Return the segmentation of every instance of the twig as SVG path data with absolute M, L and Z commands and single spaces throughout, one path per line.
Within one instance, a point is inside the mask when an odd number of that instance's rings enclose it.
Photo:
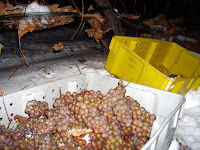
M 146 8 L 146 3 L 144 3 L 144 14 L 145 16 Z
M 72 2 L 78 11 L 81 12 L 78 8 L 75 2 L 72 0 Z
M 89 83 L 89 79 L 86 85 L 85 90 L 87 89 Z
M 121 2 L 125 10 L 126 14 L 128 14 L 125 4 L 124 5 L 123 0 L 121 0 Z
M 5 89 L 1 88 L 0 89 L 0 95 L 2 95 L 3 97 L 3 102 L 6 112 L 8 118 L 11 123 L 12 120 L 9 115 L 6 107 L 4 97 L 5 93 L 6 93 Z
M 77 64 L 76 66 L 81 74 L 82 74 L 82 73 L 79 68 Z
M 136 5 L 136 1 L 138 0 L 134 0 L 133 10 L 134 9 Z
M 27 85 L 20 90 L 23 90 L 30 85 Z
M 124 86 L 127 87 L 133 79 L 133 76 L 130 81 L 129 81 L 127 85 Z
M 20 38 L 18 36 L 19 48 L 19 49 L 21 53 L 24 58 L 24 59 L 26 63 L 28 67 L 29 65 L 29 64 L 25 56 L 24 55 L 22 50 L 21 49 L 21 45 Z
M 10 0 L 6 0 L 4 1 L 0 1 L 2 2 L 6 2 L 13 3 L 13 4 L 25 6 L 25 4 L 14 2 L 8 1 Z
M 83 20 L 84 10 L 84 1 L 82 0 L 82 13 L 81 22 L 79 26 L 71 39 L 72 41 L 73 39 L 77 33 L 82 24 Z
M 171 0 L 169 0 L 169 1 L 166 8 L 164 13 L 166 13 L 168 9 L 171 2 Z
M 37 84 L 35 82 L 34 83 L 30 77 L 29 80 L 35 84 L 36 86 Z
M 43 0 L 41 1 L 48 6 L 49 6 L 49 4 Z
M 23 65 L 24 61 L 14 70 L 14 71 L 8 78 L 8 80 L 12 77 L 15 72 Z
M 85 20 L 81 28 L 81 33 L 83 29 L 85 24 Z
M 156 0 L 153 0 L 154 4 L 155 7 L 157 12 L 158 12 L 157 5 L 155 1 Z
M 104 46 L 108 51 L 109 49 L 106 45 L 100 37 L 100 39 L 101 41 Z

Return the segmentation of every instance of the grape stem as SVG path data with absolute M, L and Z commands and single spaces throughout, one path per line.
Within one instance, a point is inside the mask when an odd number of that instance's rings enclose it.
M 1 88 L 0 89 L 0 95 L 2 95 L 3 97 L 3 102 L 6 112 L 8 118 L 10 122 L 8 126 L 9 129 L 9 126 L 12 120 L 8 114 L 7 108 L 5 104 L 4 95 L 5 95 L 6 91 L 5 89 Z
M 124 86 L 127 87 L 133 79 L 133 76 L 130 81 L 129 81 L 127 85 Z

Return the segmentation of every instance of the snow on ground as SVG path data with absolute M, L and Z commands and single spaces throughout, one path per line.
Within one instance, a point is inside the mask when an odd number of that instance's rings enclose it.
M 8 81 L 8 78 L 14 69 L 11 69 L 1 70 L 0 87 L 4 88 L 5 89 L 7 94 L 9 94 L 29 88 L 44 84 L 46 83 L 55 81 L 69 77 L 81 74 L 82 73 L 97 73 L 105 75 L 109 75 L 109 74 L 104 68 L 106 57 L 102 58 L 102 54 L 98 54 L 98 55 L 87 58 L 85 63 L 82 63 L 78 61 L 82 58 L 81 56 L 77 57 L 71 57 L 54 60 L 41 62 L 39 63 L 31 64 L 28 68 L 25 64 L 21 67 L 19 69 Z
M 185 96 L 186 98 L 186 102 L 184 108 L 183 117 L 179 120 L 177 128 L 175 134 L 175 136 L 182 145 L 190 149 L 195 150 L 200 150 L 200 86 L 197 91 L 190 90 Z M 178 141 L 174 140 L 169 150 L 176 150 L 176 145 L 178 144 L 173 144 L 177 142 Z

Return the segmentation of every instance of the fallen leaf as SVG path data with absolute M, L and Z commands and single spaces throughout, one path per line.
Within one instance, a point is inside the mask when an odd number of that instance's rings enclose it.
M 75 10 L 77 9 L 73 9 L 73 7 L 72 6 L 68 6 L 60 7 L 59 9 L 59 4 L 53 4 L 55 5 L 48 6 L 52 13 L 53 12 L 77 12 Z
M 85 30 L 86 34 L 87 32 L 88 37 L 94 38 L 98 44 L 99 42 L 99 40 L 102 39 L 103 35 L 104 34 L 110 31 L 110 28 L 105 29 L 107 30 L 102 31 L 102 28 L 105 20 L 104 19 L 101 15 L 102 14 L 97 13 L 93 14 L 86 14 L 83 16 L 88 18 L 88 20 L 87 20 L 89 24 L 90 24 L 92 28 L 90 29 Z
M 61 42 L 59 42 L 59 43 L 54 45 L 53 47 L 55 51 L 59 51 L 63 49 L 63 46 Z
M 59 8 L 59 4 L 56 4 L 48 6 L 49 8 L 52 12 L 57 12 L 59 10 L 58 6 Z
M 18 29 L 18 36 L 20 40 L 22 36 L 28 32 L 33 32 L 36 26 L 34 23 L 33 25 L 28 22 L 24 23 L 26 24 L 19 22 Z
M 73 11 L 73 7 L 71 6 L 64 6 L 66 7 L 62 7 L 61 10 L 63 12 L 72 12 Z
M 94 9 L 93 5 L 90 5 L 88 9 L 88 11 L 94 10 Z
M 0 11 L 4 10 L 7 6 L 3 3 L 1 1 L 0 3 Z
M 140 18 L 140 15 L 129 14 L 121 13 L 122 17 L 123 17 L 134 20 Z
M 104 20 L 103 16 L 99 13 L 96 13 L 92 14 L 85 14 L 83 15 L 84 17 L 95 18 L 101 23 L 105 21 Z
M 92 29 L 88 29 L 84 31 L 89 35 L 87 36 L 95 39 L 98 44 L 99 42 L 99 40 L 102 39 L 103 35 L 103 31 L 99 28 L 90 28 Z
M 1 50 L 3 47 L 3 46 L 0 42 L 0 56 L 1 54 Z
M 85 134 L 87 134 L 93 131 L 92 129 L 71 129 L 73 130 L 68 130 L 66 133 L 67 136 L 73 135 L 74 136 L 79 136 Z

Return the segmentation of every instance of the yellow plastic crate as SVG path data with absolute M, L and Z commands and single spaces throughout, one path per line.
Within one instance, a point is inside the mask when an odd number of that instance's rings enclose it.
M 173 42 L 157 40 L 144 38 L 140 38 L 121 36 L 114 36 L 111 42 L 109 47 L 110 51 L 106 62 L 105 67 L 109 72 L 124 80 L 152 87 L 159 89 L 181 94 L 181 95 L 185 95 L 188 90 L 192 88 L 196 90 L 200 84 L 200 58 L 195 55 L 189 51 L 177 44 Z

